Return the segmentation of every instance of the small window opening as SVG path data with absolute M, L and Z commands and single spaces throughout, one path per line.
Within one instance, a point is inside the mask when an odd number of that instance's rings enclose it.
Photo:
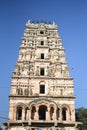
M 44 41 L 41 41 L 41 45 L 44 45 Z
M 40 34 L 44 34 L 44 31 L 40 31 Z
M 41 59 L 44 59 L 44 53 L 41 53 Z
M 40 75 L 44 75 L 44 68 L 40 68 Z
M 43 94 L 45 93 L 45 85 L 40 85 L 40 93 Z

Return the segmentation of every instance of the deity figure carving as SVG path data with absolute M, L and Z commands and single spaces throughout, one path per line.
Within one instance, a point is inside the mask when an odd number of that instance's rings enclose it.
M 23 95 L 23 91 L 22 88 L 19 87 L 19 89 L 17 85 L 16 91 L 17 95 Z
M 37 66 L 36 71 L 36 76 L 39 76 L 39 66 Z
M 29 91 L 29 95 L 33 95 L 33 91 L 32 90 L 34 86 L 31 84 L 30 87 Z
M 64 77 L 68 77 L 69 75 L 69 69 L 66 65 L 66 67 L 63 67 L 62 70 L 62 74 Z
M 51 76 L 51 70 L 49 66 L 47 68 L 47 76 Z
M 20 75 L 20 66 L 17 64 L 16 63 L 15 72 L 14 73 L 18 75 Z
M 34 75 L 34 64 L 32 63 L 31 62 L 29 66 L 30 68 L 30 72 L 29 73 L 30 75 Z
M 24 95 L 29 95 L 29 88 L 26 88 L 24 91 Z

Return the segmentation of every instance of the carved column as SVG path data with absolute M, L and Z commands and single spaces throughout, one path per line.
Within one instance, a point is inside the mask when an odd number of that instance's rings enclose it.
M 70 117 L 71 121 L 75 121 L 75 112 L 73 104 L 71 107 L 70 113 Z
M 26 112 L 26 120 L 29 120 L 29 109 L 27 109 Z
M 14 112 L 14 120 L 18 119 L 17 118 L 17 111 L 15 107 Z
M 37 120 L 38 120 L 39 116 L 38 115 L 38 111 L 39 107 L 36 106 L 36 110 L 34 119 Z
M 53 119 L 53 120 L 57 120 L 56 115 L 56 108 L 54 108 Z
M 14 107 L 15 106 L 11 105 L 9 111 L 10 111 L 9 114 L 9 118 L 10 120 L 14 120 Z
M 66 110 L 66 119 L 68 122 L 69 115 L 68 110 Z
M 22 120 L 25 120 L 25 109 L 23 107 L 22 112 Z
M 59 121 L 62 121 L 62 110 L 60 108 L 59 115 Z
M 69 110 L 66 110 L 66 120 L 69 121 L 70 121 L 70 114 Z
M 58 107 L 57 112 L 57 120 L 61 119 L 60 118 L 60 109 Z
M 31 120 L 31 110 L 29 108 L 28 113 L 29 116 L 28 119 Z
M 50 107 L 48 107 L 46 113 L 46 120 L 50 120 Z

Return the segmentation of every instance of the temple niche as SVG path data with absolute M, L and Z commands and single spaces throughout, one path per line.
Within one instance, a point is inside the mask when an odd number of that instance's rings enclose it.
M 24 129 L 31 130 L 35 130 L 39 129 L 46 130 L 76 130 L 78 126 L 78 124 L 75 120 L 75 109 L 74 102 L 75 98 L 74 93 L 74 89 L 73 78 L 70 77 L 69 72 L 69 67 L 66 60 L 65 51 L 62 45 L 62 41 L 59 35 L 59 32 L 58 27 L 54 22 L 50 22 L 48 23 L 44 21 L 39 22 L 35 21 L 32 21 L 32 23 L 29 19 L 28 21 L 25 28 L 23 38 L 22 36 L 21 44 L 19 48 L 19 52 L 18 59 L 14 68 L 14 69 L 11 81 L 11 89 L 9 97 L 9 120 L 5 123 L 3 124 L 10 130 L 26 130 Z

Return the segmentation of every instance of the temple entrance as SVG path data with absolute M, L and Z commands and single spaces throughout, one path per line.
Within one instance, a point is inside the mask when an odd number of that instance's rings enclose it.
M 46 120 L 46 113 L 47 107 L 43 105 L 39 107 L 39 120 Z

